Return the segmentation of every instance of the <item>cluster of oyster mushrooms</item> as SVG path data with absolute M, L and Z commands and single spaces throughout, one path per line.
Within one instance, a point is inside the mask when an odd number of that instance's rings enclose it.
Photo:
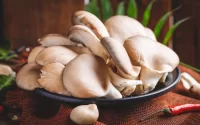
M 97 98 L 101 97 L 113 99 L 144 94 L 151 92 L 155 87 L 158 84 L 165 81 L 167 74 L 175 69 L 179 63 L 179 58 L 173 50 L 163 45 L 157 41 L 153 32 L 149 28 L 141 26 L 141 23 L 134 19 L 129 17 L 120 15 L 111 17 L 103 24 L 97 17 L 90 13 L 85 11 L 76 11 L 72 17 L 72 22 L 73 26 L 69 29 L 68 34 L 64 35 L 56 34 L 48 34 L 37 40 L 41 45 L 34 48 L 31 52 L 28 58 L 28 63 L 17 73 L 16 82 L 19 87 L 26 90 L 33 90 L 36 88 L 43 88 L 48 91 L 54 93 L 81 98 Z

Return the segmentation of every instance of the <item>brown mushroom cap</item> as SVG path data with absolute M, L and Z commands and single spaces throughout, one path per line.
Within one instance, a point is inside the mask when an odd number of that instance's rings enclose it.
M 103 37 L 109 36 L 109 35 L 106 28 L 102 22 L 94 15 L 93 14 L 86 11 L 77 11 L 73 14 L 72 19 L 73 26 L 74 25 L 82 25 L 86 26 L 92 30 L 96 35 L 100 40 Z
M 50 46 L 65 45 L 74 45 L 75 47 L 76 43 L 74 43 L 71 41 L 66 37 L 62 35 L 58 34 L 48 34 L 42 37 L 43 38 L 38 39 L 38 42 L 43 46 Z
M 162 44 L 151 39 L 147 37 L 141 36 L 136 36 L 128 38 L 124 43 L 124 46 L 130 58 L 132 63 L 141 66 L 140 80 L 142 80 L 143 84 L 136 87 L 136 94 L 140 94 L 147 93 L 153 90 L 162 76 L 167 72 L 171 72 L 178 66 L 179 62 L 179 58 L 177 54 L 171 49 Z
M 120 71 L 121 72 L 119 72 L 122 77 L 130 79 L 137 79 L 138 76 L 140 72 L 140 67 L 132 66 L 130 59 L 125 49 L 121 43 L 117 40 L 113 38 L 109 37 L 103 37 L 101 40 L 102 43 L 109 53 Z
M 40 73 L 41 78 L 39 80 L 38 78 L 38 83 L 45 89 L 50 92 L 68 96 L 70 95 L 66 90 L 63 84 L 62 79 L 62 73 L 64 69 L 65 66 L 63 64 L 59 63 L 55 62 L 57 63 L 51 63 L 46 65 L 41 68 L 41 75 Z
M 74 58 L 78 55 L 77 54 L 71 50 L 63 46 L 53 46 L 46 48 L 41 51 L 36 57 L 35 62 L 38 64 L 42 65 L 46 65 L 50 63 L 58 62 L 64 65 L 65 65 L 69 62 Z
M 107 62 L 110 58 L 110 56 L 106 49 L 105 49 L 98 38 L 85 26 L 80 25 L 76 25 L 72 27 L 71 28 L 68 34 L 69 39 L 74 42 L 83 44 L 85 47 L 89 48 L 90 51 L 94 54 L 101 57 Z
M 114 38 L 118 40 L 123 44 L 126 39 L 133 36 L 138 35 L 146 36 L 146 34 L 144 28 L 140 22 L 134 19 L 127 16 L 119 15 L 115 16 L 113 16 L 106 21 L 105 24 L 106 27 L 110 35 L 110 37 Z
M 35 63 L 29 63 L 25 65 L 19 70 L 19 71 L 16 76 L 16 82 L 17 86 L 25 90 L 29 90 L 30 91 L 35 89 L 36 88 L 41 88 L 41 87 L 38 83 L 37 81 L 40 77 L 40 72 L 41 66 Z
M 90 54 L 81 54 L 75 58 L 70 62 L 66 66 L 63 73 L 63 82 L 65 87 L 67 91 L 71 93 L 72 96 L 82 98 L 90 98 L 101 97 L 107 95 L 111 88 L 112 87 L 113 87 L 111 83 L 110 84 L 110 80 L 108 68 L 106 64 L 103 59 L 97 56 Z M 117 94 L 116 98 L 120 98 L 121 97 L 121 93 L 115 91 L 111 91 L 114 92 L 111 94 L 115 95 L 116 92 Z M 112 98 L 113 97 L 109 95 L 109 97 L 111 97 Z
M 41 46 L 36 46 L 38 47 L 34 47 L 29 54 L 28 59 L 28 63 L 32 63 L 35 62 L 35 59 L 39 52 L 43 50 L 45 47 Z

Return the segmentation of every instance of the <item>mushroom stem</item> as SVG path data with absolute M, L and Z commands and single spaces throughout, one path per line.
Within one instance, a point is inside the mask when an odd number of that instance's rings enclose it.
M 164 83 L 166 80 L 168 73 L 169 72 L 165 73 L 164 74 L 159 81 L 162 83 Z
M 104 97 L 111 99 L 115 99 L 122 98 L 122 96 L 120 92 L 111 84 L 113 83 L 110 83 L 110 87 L 108 92 L 106 96 Z

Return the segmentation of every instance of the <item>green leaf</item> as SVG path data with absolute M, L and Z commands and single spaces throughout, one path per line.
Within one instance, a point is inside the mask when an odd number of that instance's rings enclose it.
M 121 1 L 118 6 L 116 11 L 116 15 L 125 15 L 125 5 L 124 1 Z
M 145 28 L 148 24 L 151 14 L 152 7 L 153 5 L 156 1 L 157 0 L 152 0 L 148 5 L 144 12 L 143 17 L 142 23 L 144 27 L 145 25 Z
M 154 33 L 157 39 L 159 37 L 161 30 L 163 27 L 169 16 L 174 12 L 181 8 L 181 6 L 178 7 L 173 10 L 168 12 L 164 15 L 163 15 L 156 25 L 154 29 Z
M 180 65 L 184 66 L 195 71 L 200 73 L 200 69 L 198 69 L 190 65 L 186 64 L 182 62 L 180 62 Z
M 111 0 L 101 0 L 101 4 L 102 12 L 103 19 L 104 21 L 108 19 L 108 18 L 112 16 L 113 12 L 112 7 L 110 1 Z
M 134 0 L 129 0 L 127 11 L 127 16 L 137 19 L 138 10 L 136 1 Z
M 93 14 L 99 18 L 100 17 L 99 10 L 98 1 L 96 0 L 90 0 L 89 5 L 88 3 L 85 7 L 85 10 Z
M 189 17 L 184 19 L 183 19 L 174 24 L 175 25 L 171 28 L 170 28 L 165 37 L 163 41 L 163 44 L 166 45 L 168 44 L 168 42 L 172 35 L 179 25 L 181 25 L 181 24 L 191 18 Z
M 9 76 L 4 75 L 0 75 L 0 91 L 5 88 L 11 86 L 9 85 L 13 85 L 12 84 L 15 79 L 16 78 L 9 75 Z
M 7 56 L 8 54 L 11 50 L 11 45 L 10 41 L 6 40 L 3 39 L 1 43 L 0 50 L 0 56 Z

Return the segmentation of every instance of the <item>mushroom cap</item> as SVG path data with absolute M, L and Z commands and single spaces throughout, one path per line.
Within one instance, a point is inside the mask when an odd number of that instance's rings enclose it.
M 143 84 L 144 85 L 138 85 L 134 93 L 137 94 L 142 94 L 147 93 L 153 90 L 163 75 L 168 72 L 171 72 L 178 66 L 179 62 L 179 58 L 175 52 L 171 49 L 158 42 L 156 42 L 148 37 L 140 36 L 129 37 L 124 43 L 124 46 L 130 58 L 132 63 L 141 66 L 140 80 L 142 80 Z
M 92 124 L 96 122 L 99 116 L 99 112 L 97 107 L 96 104 L 90 104 L 88 105 L 81 105 L 76 107 L 71 111 L 70 115 L 70 119 L 74 122 L 81 125 L 88 124 Z
M 117 40 L 113 38 L 109 37 L 103 37 L 101 40 L 101 42 L 107 50 L 111 56 L 115 63 L 118 68 L 118 70 L 120 70 L 124 73 L 119 72 L 122 77 L 130 79 L 137 79 L 138 76 L 140 72 L 140 67 L 136 68 L 133 68 L 132 64 L 131 63 L 130 59 L 125 49 L 121 43 Z
M 171 72 L 178 66 L 179 62 L 179 58 L 178 56 L 173 50 L 166 46 L 158 42 L 156 42 L 151 39 L 147 37 L 141 36 L 136 36 L 128 38 L 124 43 L 124 46 L 133 64 L 139 64 L 140 66 L 144 66 L 157 72 L 162 73 Z
M 86 26 L 92 30 L 100 40 L 103 37 L 109 36 L 108 32 L 105 26 L 104 25 L 96 16 L 89 12 L 85 11 L 77 11 L 73 14 L 72 19 L 72 24 L 75 25 L 82 25 Z
M 90 54 L 81 54 L 75 58 L 70 62 L 66 66 L 63 73 L 63 82 L 66 89 L 72 96 L 82 98 L 86 98 L 101 97 L 106 95 L 109 89 L 110 80 L 109 73 L 107 66 L 103 60 L 103 59 L 97 56 Z
M 35 62 L 35 59 L 39 52 L 43 50 L 45 47 L 41 46 L 36 46 L 38 47 L 34 47 L 29 54 L 28 59 L 28 63 L 32 63 Z
M 77 54 L 71 50 L 63 46 L 50 46 L 50 47 L 43 49 L 36 57 L 35 62 L 40 65 L 46 65 L 50 63 L 58 62 L 64 65 L 65 65 L 69 62 L 74 58 L 78 55 Z
M 110 35 L 110 37 L 114 38 L 118 40 L 123 44 L 126 39 L 132 36 L 139 35 L 146 36 L 146 35 L 143 25 L 138 21 L 134 19 L 127 16 L 119 15 L 115 16 L 113 16 L 110 18 L 104 23 Z
M 85 47 L 89 48 L 90 51 L 94 54 L 101 57 L 107 62 L 107 61 L 110 57 L 109 53 L 107 51 L 103 46 L 100 41 L 95 35 L 96 34 L 94 34 L 85 26 L 80 25 L 77 25 L 73 26 L 70 30 L 68 34 L 69 39 L 74 42 L 83 44 Z
M 146 34 L 146 36 L 150 38 L 155 41 L 157 41 L 156 37 L 154 33 L 150 28 L 146 27 L 144 27 Z
M 7 76 L 12 74 L 13 72 L 13 71 L 10 66 L 4 65 L 5 64 L 0 64 L 0 75 L 7 75 Z
M 50 46 L 65 45 L 76 45 L 76 43 L 74 43 L 64 36 L 59 34 L 48 34 L 44 36 L 43 37 L 38 39 L 38 42 L 43 46 Z
M 68 96 L 70 95 L 65 88 L 63 84 L 62 78 L 62 74 L 65 66 L 62 64 L 57 62 L 55 63 L 51 63 L 46 65 L 41 68 L 41 72 L 40 77 L 42 78 L 38 79 L 38 83 L 45 89 L 50 92 Z
M 25 65 L 19 70 L 19 71 L 16 76 L 16 82 L 17 86 L 25 90 L 29 90 L 30 91 L 35 89 L 36 88 L 41 88 L 41 87 L 38 83 L 37 81 L 40 77 L 40 72 L 41 66 L 35 63 L 29 63 Z

